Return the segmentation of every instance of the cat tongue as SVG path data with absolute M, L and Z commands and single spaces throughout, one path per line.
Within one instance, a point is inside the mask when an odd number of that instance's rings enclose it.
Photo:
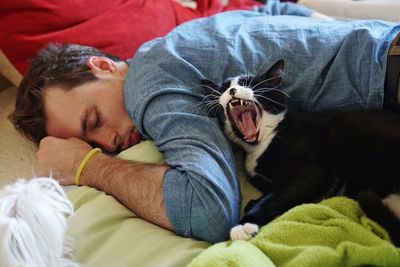
M 257 128 L 254 122 L 252 114 L 252 111 L 246 111 L 242 113 L 242 126 L 243 130 L 244 138 L 246 141 L 253 141 L 256 139 L 257 135 Z

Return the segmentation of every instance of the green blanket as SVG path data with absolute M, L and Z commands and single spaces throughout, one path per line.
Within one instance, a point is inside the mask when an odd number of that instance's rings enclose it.
M 294 208 L 260 229 L 260 234 L 248 241 L 229 241 L 213 245 L 204 251 L 191 262 L 187 267 L 214 267 L 218 266 L 235 267 L 268 267 L 272 266 L 307 267 L 321 266 L 325 267 L 364 266 L 400 266 L 400 250 L 391 244 L 387 233 L 384 229 L 374 222 L 367 218 L 358 205 L 356 201 L 343 197 L 336 197 L 324 201 L 318 204 L 305 204 Z

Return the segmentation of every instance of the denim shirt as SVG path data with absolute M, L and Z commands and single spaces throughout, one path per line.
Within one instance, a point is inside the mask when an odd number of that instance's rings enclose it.
M 171 167 L 164 177 L 164 196 L 167 213 L 176 233 L 201 239 L 211 242 L 217 242 L 228 238 L 229 229 L 238 222 L 241 197 L 237 172 L 231 147 L 223 133 L 217 119 L 209 117 L 202 101 L 207 91 L 199 85 L 204 78 L 220 83 L 233 76 L 263 72 L 279 59 L 284 59 L 285 67 L 282 88 L 291 94 L 290 105 L 306 110 L 348 108 L 378 108 L 382 105 L 386 57 L 388 46 L 400 27 L 383 21 L 358 21 L 352 22 L 322 21 L 296 16 L 272 16 L 263 12 L 233 11 L 185 23 L 163 38 L 158 38 L 143 45 L 131 61 L 128 77 L 125 83 L 125 103 L 128 111 L 138 129 L 145 138 L 152 139 L 166 158 L 166 163 Z

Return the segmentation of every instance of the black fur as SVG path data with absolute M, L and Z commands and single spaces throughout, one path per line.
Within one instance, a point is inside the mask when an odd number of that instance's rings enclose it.
M 395 245 L 400 246 L 400 220 L 380 201 L 388 195 L 399 193 L 400 181 L 400 114 L 382 110 L 329 112 L 300 112 L 288 110 L 286 104 L 286 95 L 279 89 L 283 70 L 283 61 L 279 61 L 273 67 L 260 77 L 251 77 L 243 78 L 240 84 L 252 89 L 253 91 L 262 90 L 262 96 L 253 96 L 269 114 L 286 114 L 273 131 L 274 137 L 266 149 L 257 160 L 257 164 L 252 180 L 254 185 L 266 194 L 249 204 L 241 221 L 242 224 L 248 222 L 261 226 L 293 207 L 303 203 L 315 202 L 334 195 L 345 185 L 344 195 L 357 199 L 368 216 L 379 223 L 388 230 Z M 258 140 L 250 143 L 243 140 L 243 134 L 234 129 L 236 138 L 231 138 L 248 152 L 259 144 Z M 203 85 L 213 89 L 211 97 L 220 98 L 220 94 L 228 89 L 230 82 L 225 82 L 223 86 L 218 86 L 209 81 L 203 81 Z M 229 116 L 219 114 L 224 125 Z

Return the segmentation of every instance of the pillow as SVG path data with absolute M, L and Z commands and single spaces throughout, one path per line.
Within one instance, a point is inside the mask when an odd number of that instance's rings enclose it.
M 210 245 L 206 242 L 180 237 L 169 231 L 148 222 L 138 217 L 112 197 L 92 188 L 84 186 L 80 187 L 72 186 L 67 189 L 69 197 L 73 203 L 75 211 L 74 215 L 68 218 L 69 228 L 67 234 L 71 238 L 74 245 L 74 253 L 76 260 L 84 267 L 111 266 L 134 266 L 149 267 L 162 265 L 172 267 L 185 266 L 198 254 Z M 164 159 L 153 143 L 149 141 L 144 141 L 119 154 L 119 158 L 150 163 L 161 163 Z
M 94 46 L 103 50 L 120 56 L 124 58 L 132 57 L 139 45 L 148 40 L 165 34 L 177 25 L 179 21 L 175 12 L 176 4 L 172 1 L 158 1 L 156 5 L 152 1 L 132 0 L 117 0 L 113 1 L 103 0 L 89 0 L 85 1 L 77 0 L 61 1 L 56 2 L 45 0 L 15 0 L 11 1 L 3 1 L 0 5 L 0 22 L 2 29 L 0 36 L 2 41 L 0 47 L 10 60 L 21 73 L 25 73 L 28 67 L 29 61 L 39 49 L 49 42 L 75 43 Z M 195 18 L 194 14 L 185 14 L 187 19 Z
M 69 225 L 68 236 L 72 238 L 75 249 L 74 253 L 76 260 L 86 267 L 109 266 L 135 266 L 148 267 L 157 266 L 174 267 L 185 266 L 197 255 L 210 245 L 206 242 L 178 236 L 172 232 L 157 226 L 138 217 L 115 199 L 95 189 L 84 186 L 80 187 L 72 186 L 66 188 L 69 197 L 73 203 L 75 211 L 74 215 L 68 218 Z M 144 141 L 120 153 L 117 157 L 123 159 L 151 163 L 162 163 L 164 158 L 152 141 Z M 244 205 L 251 199 L 261 195 L 247 180 L 242 167 L 243 153 L 236 153 Z
M 224 10 L 248 9 L 255 5 L 261 4 L 254 0 L 231 0 L 228 6 L 224 7 L 219 0 L 197 0 L 197 9 L 185 7 L 173 0 L 156 1 L 152 0 L 88 0 L 84 1 L 78 0 L 59 1 L 39 0 L 13 0 L 11 1 L 0 1 L 0 24 L 3 28 L 0 32 L 0 48 L 19 72 L 23 74 L 28 70 L 29 60 L 35 56 L 36 52 L 49 42 L 74 43 L 93 46 L 105 51 L 119 56 L 124 59 L 131 58 L 141 44 L 147 41 L 164 35 L 181 23 L 204 16 L 208 16 Z

